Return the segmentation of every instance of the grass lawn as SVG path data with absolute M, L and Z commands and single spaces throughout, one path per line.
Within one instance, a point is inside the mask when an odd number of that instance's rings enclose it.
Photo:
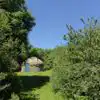
M 18 75 L 21 79 L 24 87 L 24 91 L 23 89 L 24 92 L 29 92 L 27 91 L 32 92 L 39 95 L 39 100 L 63 100 L 61 96 L 59 95 L 61 94 L 56 94 L 54 93 L 50 82 L 50 78 L 52 71 L 53 70 L 48 70 L 50 71 L 40 72 L 22 72 L 18 73 Z

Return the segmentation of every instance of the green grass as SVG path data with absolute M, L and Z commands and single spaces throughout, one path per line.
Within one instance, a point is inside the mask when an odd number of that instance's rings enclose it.
M 35 93 L 40 95 L 40 100 L 63 100 L 61 96 L 59 94 L 55 94 L 53 91 L 50 83 L 48 83 L 39 89 L 37 89 Z
M 22 72 L 18 73 L 18 75 L 21 79 L 24 87 L 23 88 L 23 92 L 31 92 L 39 95 L 39 100 L 63 100 L 63 98 L 59 95 L 61 94 L 55 94 L 53 91 L 52 86 L 50 82 L 50 78 L 52 71 L 53 70 L 48 70 L 50 71 L 40 72 Z
M 47 70 L 49 71 L 39 72 L 18 72 L 18 74 L 17 72 L 18 76 L 32 76 L 36 75 L 41 76 L 51 76 L 52 70 Z

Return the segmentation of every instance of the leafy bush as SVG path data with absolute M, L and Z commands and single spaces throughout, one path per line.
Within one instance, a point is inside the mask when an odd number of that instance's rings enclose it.
M 34 56 L 37 57 L 42 60 L 44 59 L 45 51 L 44 49 L 40 48 L 34 48 L 30 47 L 29 50 L 29 56 L 32 57 Z
M 94 100 L 99 100 L 100 96 L 99 92 L 100 90 L 99 91 L 100 85 L 100 67 L 99 65 L 93 66 L 91 64 L 85 63 L 78 63 L 74 65 L 72 65 L 70 64 L 64 67 L 65 66 L 61 67 L 61 66 L 55 68 L 53 72 L 53 76 L 56 76 L 53 79 L 53 87 L 56 91 L 60 91 L 65 96 L 63 97 L 70 98 L 74 99 L 75 97 L 84 96 L 88 97 L 88 99 L 86 100 L 90 99 L 90 100 L 94 98 Z
M 14 93 L 12 93 L 11 97 L 12 98 L 8 100 L 20 100 L 19 97 L 20 96 L 18 96 Z
M 58 53 L 58 54 L 55 58 L 53 66 L 54 67 L 53 71 L 52 80 L 53 87 L 56 92 L 59 91 L 61 92 L 66 99 L 79 100 L 99 100 L 100 98 L 100 67 L 99 69 L 100 65 L 100 29 L 98 26 L 97 20 L 90 20 L 89 18 L 88 22 L 89 23 L 84 25 L 87 25 L 82 29 L 77 31 L 72 28 L 71 26 L 67 26 L 69 31 L 67 37 L 66 36 L 63 38 L 67 39 L 68 46 L 67 44 L 66 48 L 66 52 L 60 53 Z M 88 27 L 86 26 L 88 25 Z M 60 50 L 59 52 L 61 52 Z
M 38 96 L 34 93 L 32 92 L 28 92 L 26 93 L 24 92 L 20 94 L 20 99 L 23 100 L 38 100 Z
M 14 93 L 18 95 L 20 95 L 20 91 L 22 86 L 20 80 L 16 75 L 17 74 L 9 73 L 10 74 L 6 73 L 0 73 L 0 99 L 6 100 L 10 98 L 12 93 Z
M 44 69 L 48 70 L 49 69 L 53 68 L 55 62 L 58 57 L 59 54 L 60 56 L 64 54 L 65 54 L 66 50 L 66 47 L 64 46 L 58 46 L 55 48 L 50 50 L 46 50 L 44 58 Z
M 43 57 L 44 64 L 44 68 L 43 66 L 44 70 L 48 70 L 52 68 L 53 67 L 52 63 L 53 64 L 54 57 L 53 53 L 54 55 L 53 51 L 54 52 L 53 48 L 51 51 L 51 49 L 47 49 L 46 51 L 45 49 L 44 59 Z

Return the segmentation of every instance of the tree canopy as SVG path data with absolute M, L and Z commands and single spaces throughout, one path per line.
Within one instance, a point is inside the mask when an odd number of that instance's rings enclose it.
M 16 79 L 16 75 L 13 75 L 13 71 L 14 73 L 17 68 L 18 70 L 19 65 L 18 58 L 19 55 L 22 55 L 22 53 L 27 53 L 28 43 L 27 37 L 29 32 L 30 30 L 31 32 L 32 27 L 35 26 L 35 18 L 29 13 L 25 3 L 25 0 L 0 0 L 0 99 L 7 100 L 10 98 L 12 93 L 14 92 L 18 94 L 20 93 L 20 87 L 21 86 L 17 85 L 21 83 Z

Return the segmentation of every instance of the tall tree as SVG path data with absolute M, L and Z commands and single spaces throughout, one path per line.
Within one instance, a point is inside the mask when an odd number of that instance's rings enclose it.
M 19 88 L 17 87 L 15 90 L 16 85 L 11 82 L 17 79 L 15 79 L 15 75 L 12 75 L 12 71 L 13 73 L 18 67 L 18 55 L 21 55 L 23 51 L 24 48 L 26 52 L 27 50 L 28 42 L 27 37 L 30 30 L 31 32 L 32 27 L 35 26 L 35 20 L 28 11 L 25 5 L 25 0 L 0 0 L 0 99 L 6 100 L 10 97 L 12 92 L 13 92 L 17 93 Z M 10 75 L 10 79 L 9 77 Z
M 0 0 L 0 8 L 9 12 L 15 12 L 19 10 L 23 10 L 24 7 L 25 9 L 25 0 Z

